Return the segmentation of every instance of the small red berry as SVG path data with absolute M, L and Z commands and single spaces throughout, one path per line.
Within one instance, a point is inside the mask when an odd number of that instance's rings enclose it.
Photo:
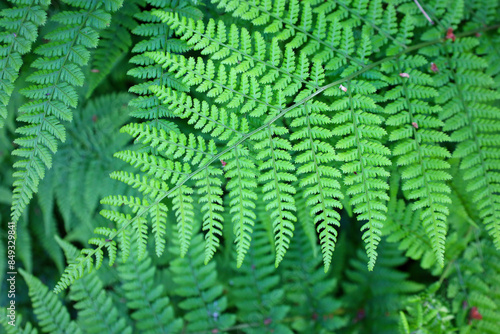
M 449 27 L 451 28 L 448 28 L 446 36 L 446 39 L 452 39 L 453 43 L 454 41 L 455 43 L 456 37 L 453 32 L 453 28 Z
M 438 72 L 438 68 L 436 64 L 435 63 L 431 63 L 431 69 L 434 73 L 437 72 Z
M 479 320 L 483 319 L 482 315 L 479 312 L 477 307 L 475 306 L 471 308 L 470 313 L 470 319 L 474 319 Z
M 225 167 L 227 163 L 223 160 L 221 160 L 222 167 L 224 168 Z
M 418 124 L 416 122 L 412 122 L 412 126 L 416 129 L 418 129 Z

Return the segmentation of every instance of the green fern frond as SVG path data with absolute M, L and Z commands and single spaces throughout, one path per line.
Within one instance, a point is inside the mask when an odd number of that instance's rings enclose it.
M 341 302 L 331 297 L 334 293 L 337 286 L 337 280 L 331 277 L 325 276 L 321 267 L 321 257 L 315 256 L 317 250 L 313 250 L 307 242 L 305 232 L 300 228 L 298 228 L 295 236 L 296 240 L 283 263 L 284 270 L 282 276 L 286 294 L 286 299 L 296 306 L 290 310 L 290 314 L 297 319 L 291 327 L 303 333 L 319 333 L 326 330 L 333 331 L 342 327 L 347 323 L 347 319 L 337 315 L 341 306 Z
M 180 308 L 186 312 L 183 318 L 188 322 L 185 326 L 185 330 L 190 331 L 210 331 L 220 333 L 224 333 L 226 329 L 232 326 L 235 322 L 235 316 L 226 311 L 227 307 L 227 297 L 223 295 L 223 286 L 217 282 L 217 274 L 214 261 L 204 265 L 204 254 L 203 238 L 201 234 L 194 236 L 191 242 L 191 247 L 183 259 L 178 257 L 170 263 L 169 269 L 172 273 L 175 286 L 174 293 L 183 298 L 178 304 Z M 171 253 L 175 255 L 179 254 L 178 246 L 170 249 Z
M 166 293 L 164 287 L 155 276 L 156 271 L 149 256 L 140 261 L 137 254 L 140 250 L 135 246 L 137 243 L 133 241 L 131 249 L 131 255 L 125 263 L 119 265 L 118 271 L 127 303 L 127 307 L 133 311 L 131 317 L 137 322 L 135 323 L 136 331 L 143 333 L 178 333 L 182 328 L 182 320 L 175 317 L 174 312 Z
M 392 87 L 386 94 L 386 99 L 393 101 L 386 106 L 385 110 L 390 116 L 385 123 L 393 128 L 388 140 L 396 142 L 393 153 L 397 158 L 397 165 L 403 167 L 401 174 L 403 180 L 402 189 L 408 199 L 414 200 L 413 209 L 420 210 L 420 217 L 430 239 L 439 264 L 443 267 L 445 245 L 446 223 L 449 212 L 448 206 L 451 202 L 449 196 L 450 190 L 445 182 L 451 179 L 451 175 L 447 171 L 451 165 L 445 160 L 451 156 L 447 150 L 439 145 L 440 142 L 446 142 L 450 140 L 449 136 L 441 131 L 444 124 L 437 116 L 440 111 L 439 107 L 430 105 L 427 101 L 438 96 L 437 92 L 433 87 L 432 77 L 418 69 L 423 66 L 428 66 L 428 62 L 425 58 L 418 56 L 401 57 L 396 63 L 386 65 L 387 81 Z
M 336 209 L 341 209 L 342 205 L 339 199 L 343 199 L 343 195 L 340 191 L 340 184 L 338 180 L 341 176 L 339 171 L 328 164 L 336 160 L 335 151 L 329 141 L 333 135 L 332 131 L 328 129 L 328 125 L 333 123 L 326 113 L 327 108 L 319 103 L 305 105 L 290 114 L 293 119 L 291 126 L 297 129 L 290 137 L 291 141 L 295 141 L 294 150 L 302 153 L 294 160 L 302 165 L 296 171 L 300 179 L 299 188 L 303 189 L 303 195 L 319 237 L 323 254 L 325 272 L 327 272 L 331 263 L 332 256 L 337 239 L 337 232 L 336 227 L 340 227 L 340 216 Z M 318 84 L 322 84 L 322 80 L 317 79 Z
M 81 250 L 77 257 L 68 262 L 68 266 L 66 268 L 59 281 L 54 288 L 54 292 L 58 293 L 67 288 L 77 280 L 83 277 L 84 273 L 92 273 L 95 265 L 95 270 L 99 269 L 103 262 L 104 258 L 103 248 L 107 249 L 109 257 L 109 265 L 112 266 L 117 257 L 117 246 L 116 241 L 109 239 L 117 235 L 116 229 L 100 227 L 94 230 L 94 234 L 99 234 L 107 238 L 101 238 L 94 237 L 89 240 L 89 244 L 96 245 L 96 248 L 85 248 Z M 95 258 L 95 262 L 92 257 L 93 255 Z
M 500 247 L 500 198 L 497 194 L 500 190 L 500 183 L 497 171 L 493 166 L 500 162 L 499 149 L 500 143 L 499 128 L 496 124 L 499 118 L 500 110 L 492 103 L 500 98 L 499 92 L 491 89 L 494 85 L 493 79 L 482 71 L 487 67 L 487 62 L 482 58 L 474 54 L 473 50 L 479 45 L 478 39 L 473 37 L 462 37 L 453 41 L 448 38 L 447 43 L 426 48 L 422 52 L 434 58 L 433 62 L 437 65 L 439 72 L 435 76 L 436 83 L 441 86 L 436 102 L 444 106 L 441 118 L 445 122 L 443 130 L 451 133 L 450 139 L 458 143 L 453 153 L 453 157 L 460 158 L 460 166 L 464 171 L 464 178 L 467 183 L 467 190 L 472 193 L 472 198 L 480 210 L 480 216 L 493 238 L 497 247 Z M 451 11 L 443 20 L 442 24 L 451 23 L 445 27 L 455 25 L 457 13 Z M 429 39 L 445 32 L 441 29 L 435 28 L 424 38 Z
M 132 329 L 127 325 L 124 318 L 120 318 L 120 315 L 111 298 L 105 290 L 102 282 L 95 271 L 79 280 L 72 285 L 70 289 L 69 298 L 75 302 L 74 308 L 78 310 L 77 324 L 84 329 L 85 333 L 101 333 L 104 331 L 107 333 L 132 333 Z M 56 240 L 63 250 L 68 260 L 75 258 L 78 254 L 78 249 L 68 242 L 57 237 Z
M 72 0 L 64 0 L 69 6 L 87 9 L 82 12 L 76 10 L 59 12 L 50 19 L 59 24 L 59 28 L 52 31 L 45 36 L 51 42 L 39 46 L 35 51 L 40 56 L 31 65 L 37 70 L 26 79 L 34 84 L 20 91 L 31 101 L 22 106 L 19 110 L 20 114 L 17 120 L 29 124 L 15 130 L 22 136 L 14 141 L 20 147 L 11 153 L 23 158 L 13 165 L 18 169 L 14 174 L 14 191 L 11 216 L 13 221 L 17 222 L 23 211 L 38 188 L 39 181 L 45 177 L 45 169 L 52 167 L 52 155 L 57 151 L 58 141 L 64 142 L 66 138 L 66 133 L 61 121 L 69 121 L 73 118 L 69 109 L 77 106 L 78 98 L 75 87 L 83 85 L 84 77 L 81 67 L 87 64 L 90 54 L 87 49 L 96 47 L 98 40 L 98 34 L 96 30 L 104 28 L 110 21 L 110 15 L 100 7 L 117 9 L 121 4 L 123 0 L 107 0 L 101 3 Z
M 347 194 L 351 196 L 350 204 L 354 207 L 353 211 L 358 214 L 358 220 L 367 221 L 361 228 L 364 232 L 363 239 L 366 243 L 366 249 L 369 256 L 368 269 L 373 270 L 377 255 L 376 248 L 381 239 L 381 229 L 386 218 L 387 209 L 386 204 L 389 198 L 386 192 L 389 188 L 386 179 L 390 174 L 384 167 L 392 164 L 388 157 L 391 151 L 379 141 L 387 133 L 380 125 L 384 120 L 379 114 L 380 107 L 367 95 L 375 92 L 376 88 L 367 81 L 352 80 L 347 83 L 347 92 L 345 93 L 340 89 L 329 91 L 336 96 L 342 96 L 332 106 L 333 110 L 339 110 L 332 118 L 332 122 L 339 125 L 331 131 L 335 135 L 344 137 L 337 142 L 336 147 L 339 151 L 338 160 L 343 162 L 341 168 L 345 175 L 344 180 L 345 184 L 349 186 Z
M 163 52 L 174 52 L 181 53 L 189 50 L 184 41 L 179 40 L 173 37 L 171 29 L 151 13 L 157 9 L 174 11 L 180 15 L 199 19 L 203 16 L 202 12 L 197 8 L 185 1 L 157 0 L 149 0 L 145 2 L 153 9 L 149 11 L 143 11 L 136 15 L 136 19 L 142 22 L 132 31 L 136 35 L 141 36 L 144 38 L 135 45 L 132 51 L 138 54 L 129 60 L 137 66 L 127 73 L 134 77 L 148 80 L 132 87 L 130 91 L 135 93 L 141 95 L 131 102 L 131 106 L 135 108 L 131 116 L 151 121 L 153 126 L 166 131 L 168 126 L 163 118 L 172 116 L 168 110 L 150 90 L 150 86 L 164 86 L 172 87 L 180 91 L 184 91 L 188 88 L 177 78 L 147 57 L 144 53 L 156 51 Z
M 0 311 L 0 329 L 2 327 L 6 334 L 38 334 L 38 330 L 29 322 L 25 323 L 24 329 L 21 325 L 23 318 L 20 314 L 15 315 L 15 321 L 10 324 L 12 318 L 8 317 L 10 316 L 14 317 L 7 308 L 2 308 Z
M 14 88 L 14 83 L 19 75 L 19 71 L 23 63 L 22 56 L 31 51 L 32 44 L 35 42 L 38 36 L 38 27 L 45 24 L 47 15 L 45 10 L 51 1 L 45 0 L 16 1 L 10 0 L 16 7 L 4 9 L 0 12 L 0 26 L 3 30 L 0 36 L 0 128 L 4 126 L 4 121 L 7 116 L 7 106 Z
M 70 316 L 67 310 L 59 299 L 37 278 L 21 269 L 18 269 L 29 287 L 29 293 L 33 306 L 34 312 L 43 331 L 53 333 L 72 333 L 77 334 L 81 333 L 81 329 L 75 322 L 70 320 Z
M 271 274 L 274 272 L 272 247 L 269 242 L 267 231 L 261 222 L 256 224 L 253 234 L 252 243 L 242 267 L 238 269 L 238 275 L 231 279 L 229 283 L 232 287 L 232 293 L 236 296 L 235 303 L 238 310 L 237 318 L 240 322 L 253 324 L 253 327 L 245 328 L 243 332 L 251 334 L 255 333 L 291 333 L 290 329 L 286 326 L 280 323 L 287 315 L 290 310 L 289 306 L 285 305 L 283 300 L 285 293 L 280 284 L 280 276 Z

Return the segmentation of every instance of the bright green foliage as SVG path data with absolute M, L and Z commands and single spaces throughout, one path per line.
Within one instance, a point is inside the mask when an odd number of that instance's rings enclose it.
M 186 91 L 187 87 L 181 83 L 179 79 L 173 77 L 173 75 L 154 62 L 143 53 L 153 51 L 182 53 L 188 50 L 185 42 L 173 37 L 173 33 L 169 27 L 161 22 L 158 17 L 153 15 L 151 11 L 142 11 L 135 16 L 141 23 L 131 31 L 136 35 L 145 37 L 141 41 L 134 46 L 133 51 L 138 54 L 131 58 L 129 62 L 138 65 L 128 72 L 130 76 L 147 80 L 132 87 L 130 91 L 139 95 L 131 104 L 135 110 L 130 114 L 134 117 L 151 121 L 155 127 L 167 131 L 175 125 L 163 118 L 171 116 L 167 106 L 164 106 L 155 95 L 151 93 L 150 88 L 153 85 L 163 85 L 176 88 L 181 91 Z M 199 9 L 190 5 L 188 1 L 154 0 L 149 0 L 145 2 L 154 9 L 169 10 L 174 10 L 181 15 L 193 18 L 201 18 L 203 15 Z
M 69 297 L 73 301 L 77 303 L 73 306 L 79 311 L 78 314 L 77 324 L 83 329 L 85 333 L 132 333 L 132 329 L 126 325 L 125 319 L 119 318 L 120 314 L 109 295 L 103 288 L 103 283 L 95 271 L 74 283 L 71 287 Z M 71 259 L 78 255 L 78 249 L 67 242 L 57 238 L 58 243 L 65 252 L 67 258 Z
M 228 328 L 235 323 L 235 316 L 226 311 L 227 307 L 227 298 L 222 295 L 223 291 L 223 286 L 217 282 L 217 274 L 214 261 L 205 266 L 204 263 L 202 236 L 198 234 L 193 238 L 191 248 L 187 253 L 183 259 L 179 257 L 172 262 L 170 268 L 172 275 L 172 279 L 175 285 L 174 291 L 175 295 L 183 297 L 185 299 L 177 305 L 185 311 L 185 319 L 187 322 L 185 329 L 191 332 L 202 331 L 224 333 L 224 329 Z M 179 254 L 178 248 L 175 247 L 170 250 L 174 254 Z
M 57 141 L 66 141 L 66 131 L 60 121 L 72 121 L 71 108 L 77 107 L 78 97 L 75 87 L 82 86 L 84 82 L 84 76 L 81 67 L 87 64 L 90 57 L 88 49 L 96 47 L 99 37 L 97 30 L 102 29 L 109 23 L 111 17 L 107 10 L 115 10 L 120 6 L 122 1 L 116 0 L 108 0 L 103 2 L 66 0 L 67 4 L 75 8 L 71 11 L 63 11 L 52 17 L 51 22 L 57 23 L 58 27 L 45 36 L 51 41 L 39 46 L 34 52 L 41 56 L 31 64 L 37 70 L 26 79 L 34 84 L 23 89 L 22 94 L 31 100 L 19 109 L 20 114 L 17 120 L 28 124 L 15 130 L 22 136 L 14 141 L 19 147 L 12 153 L 23 158 L 13 165 L 16 167 L 11 219 L 16 222 L 34 194 L 38 189 L 39 181 L 45 177 L 45 168 L 52 168 L 52 156 L 57 150 Z M 83 8 L 82 12 L 76 8 Z
M 40 280 L 21 269 L 20 271 L 29 288 L 29 293 L 33 306 L 33 310 L 44 333 L 71 333 L 78 334 L 82 332 L 75 322 L 70 320 L 70 316 L 68 312 L 56 295 L 45 286 Z
M 446 226 L 445 222 L 449 211 L 447 205 L 451 203 L 449 196 L 450 189 L 444 182 L 452 178 L 446 170 L 451 166 L 445 159 L 450 157 L 449 152 L 438 144 L 450 140 L 449 136 L 441 131 L 444 124 L 437 116 L 440 111 L 440 107 L 430 105 L 425 101 L 438 95 L 436 89 L 427 86 L 434 84 L 430 75 L 417 69 L 427 64 L 426 59 L 420 56 L 414 57 L 402 57 L 395 65 L 387 64 L 388 82 L 397 86 L 387 92 L 386 99 L 395 101 L 387 105 L 385 111 L 391 115 L 385 123 L 392 128 L 389 140 L 396 142 L 392 153 L 398 157 L 397 162 L 398 166 L 404 166 L 401 172 L 403 181 L 402 190 L 406 193 L 406 197 L 415 201 L 412 209 L 420 211 L 420 219 L 431 240 L 431 245 L 441 266 L 443 265 L 444 257 Z M 409 77 L 401 76 L 405 74 Z
M 42 25 L 46 22 L 46 9 L 50 1 L 46 0 L 17 1 L 9 0 L 16 6 L 12 8 L 4 9 L 0 12 L 0 26 L 2 29 L 0 36 L 0 54 L 1 58 L 0 65 L 0 129 L 4 124 L 4 120 L 7 116 L 7 106 L 14 88 L 14 84 L 19 75 L 19 71 L 23 63 L 22 56 L 31 51 L 32 44 L 38 38 L 38 27 Z
M 136 321 L 135 326 L 136 332 L 145 333 L 176 333 L 180 331 L 182 327 L 182 320 L 174 318 L 174 311 L 166 294 L 164 287 L 155 276 L 155 268 L 152 264 L 151 258 L 147 257 L 138 263 L 136 252 L 138 251 L 134 246 L 131 249 L 132 256 L 124 263 L 119 266 L 118 270 L 128 308 L 133 311 L 131 317 Z
M 500 247 L 500 53 L 500 2 L 488 0 L 106 0 L 0 1 L 0 120 L 0 215 L 0 221 L 13 220 L 17 239 L 15 257 L 11 246 L 14 231 L 6 224 L 0 227 L 0 274 L 3 292 L 9 270 L 25 273 L 16 288 L 17 309 L 27 323 L 10 324 L 1 317 L 0 331 L 88 332 L 249 333 L 393 333 L 397 332 L 494 333 L 500 325 L 498 311 L 498 251 Z M 58 293 L 69 287 L 69 293 L 56 299 L 47 287 Z M 3 293 L 0 306 L 10 305 Z

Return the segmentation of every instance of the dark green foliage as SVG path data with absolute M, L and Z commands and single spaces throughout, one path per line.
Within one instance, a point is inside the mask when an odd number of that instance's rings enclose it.
M 221 0 L 0 0 L 0 311 L 0 333 L 342 333 L 497 333 L 500 326 L 500 172 L 500 1 L 494 0 Z M 17 272 L 15 324 L 9 307 L 12 272 Z

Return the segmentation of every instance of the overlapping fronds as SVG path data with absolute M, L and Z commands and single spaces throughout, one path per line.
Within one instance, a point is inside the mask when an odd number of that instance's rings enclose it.
M 96 47 L 99 36 L 98 31 L 106 27 L 112 19 L 108 11 L 116 11 L 122 4 L 122 0 L 91 1 L 65 0 L 72 10 L 63 11 L 51 17 L 51 21 L 59 26 L 44 36 L 49 42 L 38 47 L 34 52 L 40 56 L 31 65 L 36 70 L 26 79 L 33 84 L 21 90 L 22 94 L 30 100 L 20 108 L 17 120 L 28 124 L 18 128 L 16 132 L 21 136 L 14 141 L 19 147 L 11 153 L 22 158 L 13 165 L 17 170 L 14 174 L 14 188 L 11 217 L 16 223 L 38 187 L 40 180 L 44 178 L 46 168 L 52 168 L 52 155 L 57 151 L 58 141 L 64 142 L 66 138 L 66 130 L 61 122 L 72 120 L 71 109 L 76 107 L 78 103 L 78 97 L 76 87 L 82 86 L 85 79 L 81 68 L 89 62 L 90 54 L 88 49 Z
M 14 88 L 14 84 L 19 75 L 19 71 L 23 63 L 22 56 L 31 51 L 32 45 L 38 37 L 38 27 L 44 24 L 47 16 L 46 9 L 51 0 L 32 0 L 18 1 L 10 0 L 16 7 L 4 9 L 0 12 L 0 26 L 2 30 L 0 34 L 0 116 L 0 128 L 4 126 L 4 121 L 7 116 L 7 106 Z

